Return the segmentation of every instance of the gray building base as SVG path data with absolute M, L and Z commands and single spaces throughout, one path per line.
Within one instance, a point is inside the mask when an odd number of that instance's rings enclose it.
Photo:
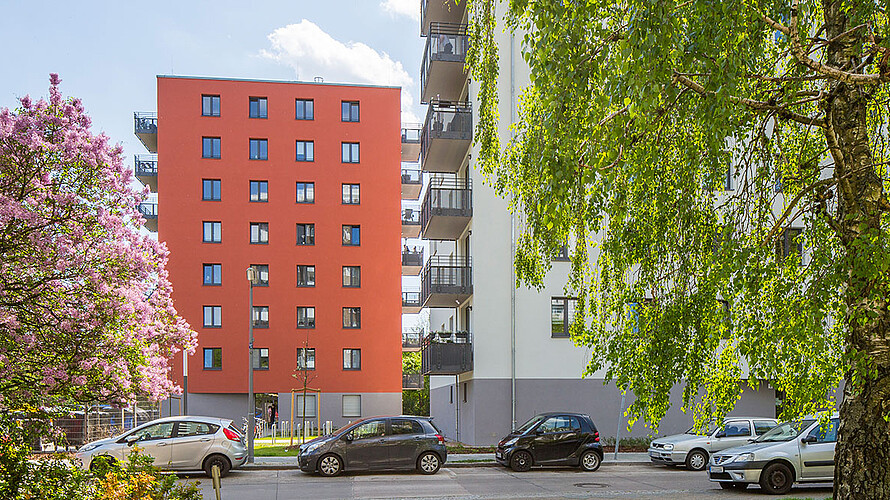
M 623 410 L 633 402 L 633 395 L 628 393 L 623 409 L 621 405 L 621 393 L 612 382 L 604 385 L 602 379 L 517 379 L 516 384 L 516 425 L 520 425 L 536 414 L 549 411 L 574 411 L 590 414 L 603 438 L 615 438 L 620 421 L 622 437 L 645 437 L 652 431 L 639 420 L 629 432 Z M 469 445 L 486 446 L 495 444 L 511 430 L 510 379 L 473 379 L 460 382 L 456 389 L 454 384 L 430 390 L 430 411 L 436 425 L 449 438 Z M 742 396 L 731 415 L 776 417 L 776 392 L 763 384 L 756 391 L 745 385 Z M 677 386 L 671 392 L 671 406 L 659 426 L 659 436 L 685 432 L 693 423 L 692 415 L 683 413 L 680 409 L 682 402 L 682 387 Z

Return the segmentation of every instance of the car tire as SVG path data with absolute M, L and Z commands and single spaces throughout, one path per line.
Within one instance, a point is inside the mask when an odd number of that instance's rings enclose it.
M 439 470 L 441 466 L 441 461 L 439 457 L 436 453 L 427 451 L 421 454 L 417 460 L 416 468 L 421 474 L 430 475 L 436 474 Z
M 215 454 L 207 457 L 204 462 L 203 469 L 206 475 L 212 478 L 212 469 L 214 465 L 219 466 L 219 478 L 226 477 L 231 469 L 231 464 L 228 458 L 223 455 Z
M 744 490 L 748 488 L 748 483 L 730 482 L 720 482 L 721 489 L 733 489 Z
M 761 474 L 760 481 L 760 485 L 763 490 L 770 494 L 785 494 L 790 491 L 794 482 L 794 477 L 792 472 L 789 467 L 781 463 L 775 463 L 766 467 Z
M 525 472 L 531 469 L 533 459 L 530 453 L 524 450 L 520 450 L 513 453 L 510 462 L 510 467 L 513 471 L 520 472 Z
M 704 450 L 698 449 L 693 449 L 687 455 L 685 464 L 688 469 L 694 471 L 700 471 L 706 468 L 708 461 L 708 454 Z
M 327 477 L 331 477 L 339 475 L 343 469 L 343 462 L 341 458 L 335 454 L 329 453 L 319 458 L 317 469 L 320 475 Z
M 589 450 L 582 454 L 579 464 L 581 469 L 588 472 L 592 472 L 597 470 L 600 466 L 602 461 L 600 456 L 596 451 Z

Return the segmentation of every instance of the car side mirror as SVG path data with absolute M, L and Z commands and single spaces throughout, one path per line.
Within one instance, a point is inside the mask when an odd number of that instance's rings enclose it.
M 353 441 L 354 437 L 352 433 L 346 433 L 342 438 L 344 441 L 349 442 Z
M 807 444 L 811 444 L 816 442 L 817 441 L 816 437 L 812 436 L 808 436 L 801 439 L 801 443 Z
M 126 438 L 126 443 L 128 447 L 130 447 L 140 440 L 140 437 L 137 435 L 131 435 Z

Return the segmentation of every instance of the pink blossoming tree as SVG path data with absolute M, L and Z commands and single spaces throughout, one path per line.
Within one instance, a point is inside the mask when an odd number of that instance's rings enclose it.
M 174 309 L 171 295 L 172 287 L 165 269 L 168 253 L 165 246 L 138 231 L 144 221 L 136 208 L 146 193 L 132 189 L 132 171 L 123 164 L 121 147 L 110 145 L 107 136 L 90 133 L 90 122 L 79 99 L 63 99 L 58 87 L 59 77 L 52 73 L 48 101 L 22 97 L 18 109 L 0 108 L 0 405 L 13 408 L 28 404 L 53 404 L 60 401 L 83 402 L 94 400 L 124 403 L 143 395 L 156 400 L 178 390 L 168 377 L 170 360 L 177 351 L 195 349 L 195 334 Z

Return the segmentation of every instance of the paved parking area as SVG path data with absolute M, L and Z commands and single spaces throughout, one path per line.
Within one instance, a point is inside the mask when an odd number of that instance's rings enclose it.
M 693 500 L 714 498 L 732 500 L 777 498 L 759 493 L 757 486 L 745 491 L 725 490 L 707 480 L 707 474 L 650 465 L 610 465 L 592 473 L 581 472 L 576 469 L 535 469 L 526 473 L 517 473 L 498 467 L 444 468 L 433 477 L 410 473 L 352 473 L 333 478 L 325 478 L 292 470 L 268 470 L 234 471 L 222 481 L 222 499 L 227 500 L 350 499 L 522 499 L 572 499 L 595 498 L 638 499 L 672 499 Z M 809 498 L 821 500 L 832 496 L 830 484 L 795 488 L 790 495 L 780 498 Z M 182 476 L 183 481 L 200 481 L 205 500 L 214 500 L 215 496 L 207 477 L 197 476 Z

